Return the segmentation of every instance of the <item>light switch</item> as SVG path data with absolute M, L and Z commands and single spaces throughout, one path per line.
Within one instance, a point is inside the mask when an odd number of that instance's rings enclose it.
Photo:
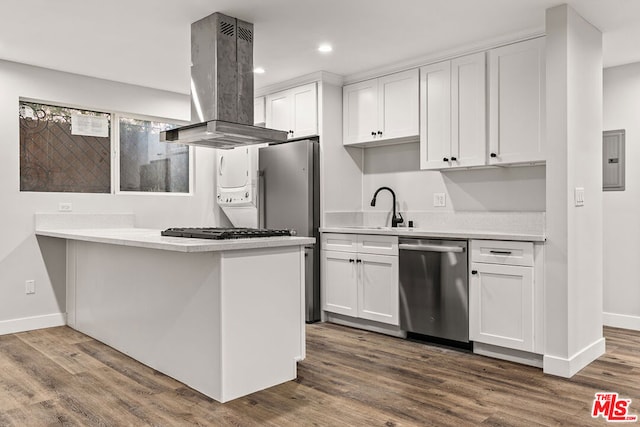
M 584 206 L 584 199 L 585 195 L 583 187 L 576 187 L 575 190 L 575 206 Z
M 446 194 L 444 193 L 433 193 L 433 206 L 436 207 L 445 207 L 446 205 Z

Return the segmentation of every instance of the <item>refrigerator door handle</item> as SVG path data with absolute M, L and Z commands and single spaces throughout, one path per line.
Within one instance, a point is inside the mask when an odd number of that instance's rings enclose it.
M 266 228 L 266 218 L 265 201 L 266 203 L 265 194 L 265 174 L 264 170 L 258 170 L 258 188 L 257 201 L 256 201 L 258 209 L 258 228 Z

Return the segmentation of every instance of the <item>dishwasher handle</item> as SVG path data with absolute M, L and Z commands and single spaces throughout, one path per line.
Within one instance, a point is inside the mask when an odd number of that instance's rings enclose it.
M 430 245 L 428 244 L 399 244 L 399 250 L 406 250 L 427 252 L 460 253 L 465 251 L 465 248 L 461 246 Z

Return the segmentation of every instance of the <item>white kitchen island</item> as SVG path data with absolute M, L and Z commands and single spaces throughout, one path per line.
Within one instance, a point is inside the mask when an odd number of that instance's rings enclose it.
M 225 402 L 294 379 L 296 375 L 296 362 L 305 358 L 304 299 L 304 246 L 315 242 L 313 238 L 275 237 L 217 241 L 160 236 L 160 230 L 129 228 L 80 229 L 36 227 L 36 235 L 67 239 L 67 322 L 69 326 L 107 344 L 141 362 L 176 379 L 218 401 Z

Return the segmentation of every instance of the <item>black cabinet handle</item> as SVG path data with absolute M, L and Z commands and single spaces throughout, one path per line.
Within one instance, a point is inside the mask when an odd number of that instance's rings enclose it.
M 451 157 L 451 161 L 457 161 L 457 158 L 455 157 Z
M 356 260 L 353 259 L 349 259 L 349 262 L 352 263 Z
M 378 131 L 377 134 L 380 136 L 382 136 L 383 132 L 382 134 L 382 131 Z
M 356 263 L 360 263 L 363 261 L 359 259 L 358 260 L 357 258 Z
M 492 158 L 496 158 L 497 156 L 497 154 L 495 153 L 490 153 L 490 157 Z
M 472 270 L 471 273 L 472 275 L 476 275 L 478 273 L 477 270 Z
M 512 253 L 512 251 L 506 251 L 494 250 L 490 250 L 491 255 L 492 254 L 503 255 L 511 255 Z
M 446 157 L 444 157 L 443 160 L 444 162 L 448 162 L 450 160 Z
M 371 134 L 372 136 L 376 136 L 376 132 L 374 131 L 372 131 Z

